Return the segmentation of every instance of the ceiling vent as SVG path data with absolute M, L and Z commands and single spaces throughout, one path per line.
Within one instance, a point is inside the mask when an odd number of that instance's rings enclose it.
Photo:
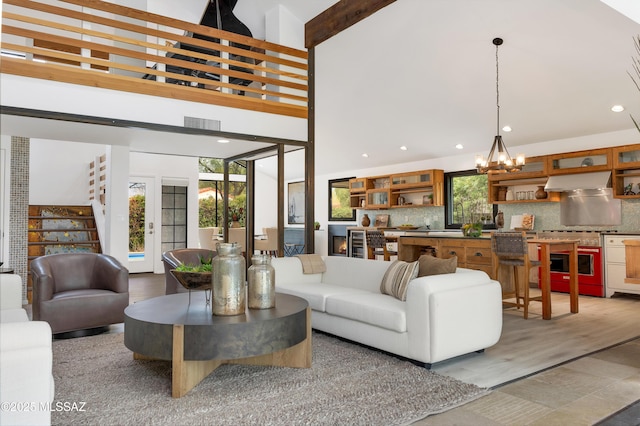
M 219 131 L 221 127 L 221 121 L 219 120 L 206 119 L 202 118 L 191 117 L 185 116 L 184 119 L 184 127 L 194 128 L 198 129 L 211 130 Z

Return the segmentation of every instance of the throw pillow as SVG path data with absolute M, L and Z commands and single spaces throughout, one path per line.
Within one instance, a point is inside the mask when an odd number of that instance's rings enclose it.
M 395 260 L 390 265 L 383 277 L 380 288 L 381 293 L 390 295 L 400 300 L 405 301 L 409 282 L 413 279 L 417 277 L 418 271 L 418 262 L 407 262 Z
M 418 260 L 419 266 L 418 277 L 450 273 L 455 273 L 457 266 L 457 255 L 447 259 L 438 258 L 431 255 L 422 255 Z

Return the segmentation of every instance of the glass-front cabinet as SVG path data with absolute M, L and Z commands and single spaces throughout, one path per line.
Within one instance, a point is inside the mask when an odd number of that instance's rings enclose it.
M 640 198 L 640 144 L 617 147 L 612 149 L 613 165 L 613 169 L 612 184 L 615 198 Z
M 366 208 L 375 209 L 388 208 L 390 205 L 390 192 L 389 188 L 381 188 L 377 189 L 373 189 L 367 190 L 366 204 Z
M 640 144 L 626 146 L 613 148 L 613 168 L 640 168 Z
M 444 206 L 444 171 L 434 169 L 380 176 L 350 179 L 350 204 L 352 208 L 383 209 L 390 208 L 424 206 Z
M 353 178 L 355 179 L 350 179 L 349 184 L 349 188 L 351 193 L 363 193 L 365 192 L 367 188 L 366 183 L 367 185 L 367 179 L 365 178 Z
M 349 180 L 350 200 L 350 208 L 364 208 L 366 203 L 366 190 L 369 188 L 373 188 L 373 183 L 369 179 L 365 178 L 354 178 Z
M 408 187 L 422 186 L 427 185 L 433 185 L 433 171 L 429 171 L 425 171 L 399 174 L 391 175 L 391 187 L 394 189 L 400 189 Z
M 559 154 L 552 155 L 548 156 L 548 171 L 549 175 L 569 174 L 576 173 L 582 173 L 611 170 L 612 166 L 611 155 L 611 148 L 600 149 Z
M 444 193 L 443 189 L 444 181 L 444 170 L 432 169 L 434 170 L 427 170 L 391 175 L 391 198 L 390 203 L 391 207 L 432 206 L 440 206 L 444 205 Z

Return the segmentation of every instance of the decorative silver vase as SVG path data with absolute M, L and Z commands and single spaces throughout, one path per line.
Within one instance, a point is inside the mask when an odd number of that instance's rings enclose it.
M 247 272 L 248 277 L 248 305 L 249 309 L 269 309 L 275 307 L 275 270 L 271 264 L 271 258 L 267 255 L 255 255 L 251 257 L 252 263 Z
M 212 268 L 213 270 L 212 285 L 213 289 L 213 303 L 212 310 L 214 315 L 226 316 L 244 314 L 246 307 L 246 265 L 244 257 L 241 254 L 241 247 L 236 243 L 216 243 L 217 256 L 213 260 Z

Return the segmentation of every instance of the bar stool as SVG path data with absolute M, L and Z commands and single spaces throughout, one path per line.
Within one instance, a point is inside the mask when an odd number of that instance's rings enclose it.
M 543 302 L 541 296 L 534 297 L 530 297 L 529 292 L 529 288 L 528 275 L 531 268 L 539 266 L 542 262 L 535 260 L 530 260 L 526 234 L 523 230 L 522 232 L 496 232 L 492 233 L 492 254 L 494 258 L 494 276 L 498 277 L 500 266 L 507 266 L 511 268 L 513 279 L 513 291 L 506 291 L 503 285 L 503 304 L 524 308 L 524 319 L 528 319 L 528 309 L 530 301 L 538 301 Z M 521 290 L 520 275 L 517 268 L 522 266 L 525 279 Z M 515 303 L 504 299 L 515 298 Z
M 378 230 L 366 230 L 367 258 L 370 259 L 375 259 L 377 255 L 382 255 L 385 261 L 390 261 L 390 254 L 387 249 L 386 244 L 386 239 L 383 232 Z

